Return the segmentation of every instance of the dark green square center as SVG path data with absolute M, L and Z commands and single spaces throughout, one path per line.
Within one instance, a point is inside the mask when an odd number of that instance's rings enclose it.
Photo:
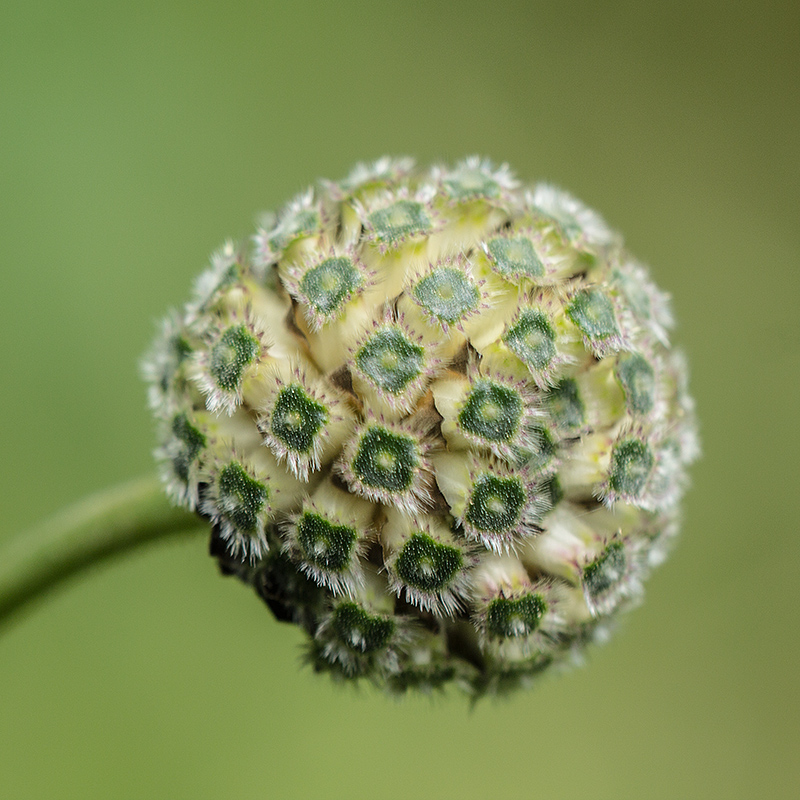
M 653 368 L 641 354 L 625 354 L 619 357 L 616 367 L 616 374 L 625 394 L 626 403 L 630 412 L 636 414 L 648 414 L 653 408 L 655 400 L 655 373 Z
M 459 425 L 466 433 L 491 442 L 508 442 L 515 434 L 519 426 L 523 408 L 522 399 L 517 391 L 488 380 L 479 380 L 471 390 L 463 407 L 458 416 Z
M 298 540 L 306 560 L 318 567 L 336 572 L 344 569 L 349 565 L 357 537 L 356 531 L 352 527 L 333 524 L 318 514 L 307 512 L 301 516 L 297 526 Z
M 399 395 L 405 390 L 409 383 L 421 375 L 424 362 L 424 349 L 411 341 L 398 327 L 386 326 L 377 330 L 356 353 L 355 362 L 360 371 L 380 389 L 391 394 Z
M 176 475 L 186 483 L 189 478 L 189 471 L 192 464 L 201 451 L 207 445 L 207 437 L 197 428 L 190 423 L 186 414 L 182 413 L 175 416 L 172 423 L 172 432 L 181 444 L 173 460 L 173 467 Z
M 537 593 L 531 593 L 516 599 L 512 599 L 500 597 L 491 601 L 487 609 L 487 627 L 490 634 L 499 638 L 508 638 L 528 635 L 536 630 L 547 609 L 547 605 L 542 595 Z
M 464 561 L 461 551 L 457 547 L 435 541 L 431 536 L 423 532 L 416 532 L 410 536 L 403 546 L 395 563 L 394 568 L 399 578 L 406 584 L 422 591 L 437 592 L 446 588 L 463 565 Z
M 547 318 L 543 312 L 533 309 L 523 311 L 514 325 L 509 328 L 503 338 L 507 346 L 530 368 L 534 370 L 543 370 L 549 365 L 556 353 L 555 341 L 556 337 L 555 333 Z
M 478 287 L 471 283 L 464 272 L 451 267 L 437 268 L 417 283 L 413 290 L 413 296 L 428 313 L 445 323 L 453 324 L 459 321 L 469 312 L 477 308 L 480 297 Z
M 585 407 L 580 395 L 577 383 L 573 378 L 567 378 L 559 382 L 544 398 L 545 407 L 558 427 L 568 429 L 580 428 L 585 422 Z
M 431 226 L 431 222 L 421 203 L 409 200 L 400 200 L 385 208 L 374 211 L 369 215 L 368 220 L 373 229 L 378 240 L 388 244 L 396 244 L 403 240 L 406 236 L 423 233 L 429 230 Z
M 382 489 L 394 492 L 402 492 L 408 490 L 412 485 L 415 471 L 419 463 L 417 445 L 411 437 L 393 433 L 381 427 L 371 427 L 362 435 L 352 467 L 359 480 L 366 486 L 377 489 Z
M 382 649 L 388 644 L 395 628 L 394 622 L 389 618 L 371 615 L 355 603 L 351 602 L 341 602 L 333 612 L 333 627 L 339 639 L 352 650 L 366 655 Z
M 601 340 L 618 335 L 619 331 L 613 305 L 610 299 L 600 289 L 587 289 L 577 293 L 566 310 L 570 318 L 587 338 Z
M 525 490 L 517 478 L 502 478 L 489 474 L 482 474 L 474 482 L 465 517 L 467 522 L 479 531 L 489 533 L 505 532 L 518 527 L 526 497 Z
M 226 466 L 220 471 L 218 487 L 219 495 L 219 504 L 229 521 L 238 529 L 245 532 L 252 532 L 257 528 L 258 518 L 268 497 L 268 488 L 249 475 L 242 466 L 234 462 Z
M 627 562 L 623 542 L 612 542 L 595 560 L 583 569 L 583 579 L 586 589 L 591 597 L 595 598 L 617 585 L 625 575 Z
M 300 289 L 307 299 L 309 304 L 319 313 L 323 315 L 329 315 L 336 311 L 362 283 L 361 275 L 348 257 L 332 257 L 307 271 L 300 282 Z
M 490 257 L 496 266 L 498 272 L 505 277 L 518 277 L 539 278 L 544 276 L 545 270 L 543 265 L 534 248 L 532 241 L 528 237 L 519 236 L 512 238 L 506 238 L 500 237 L 492 239 L 486 245 Z
M 272 417 L 271 431 L 274 436 L 290 450 L 300 453 L 309 453 L 321 429 L 328 419 L 328 412 L 324 406 L 310 398 L 299 384 L 292 384 L 279 391 Z
M 221 336 L 211 350 L 209 369 L 211 375 L 220 388 L 227 391 L 233 391 L 239 387 L 244 369 L 256 359 L 259 349 L 258 340 L 248 331 L 246 326 L 242 324 L 228 328 Z
M 444 179 L 443 184 L 448 194 L 456 200 L 468 200 L 482 198 L 494 198 L 500 195 L 500 187 L 496 180 L 478 169 L 464 168 Z
M 612 490 L 621 494 L 636 496 L 640 494 L 645 486 L 655 463 L 654 455 L 648 445 L 636 438 L 619 441 L 614 447 L 612 452 L 609 483 Z

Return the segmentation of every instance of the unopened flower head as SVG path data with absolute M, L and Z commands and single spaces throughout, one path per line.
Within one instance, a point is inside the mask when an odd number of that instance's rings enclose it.
M 159 421 L 158 461 L 170 499 L 206 517 L 213 526 L 211 550 L 223 571 L 249 583 L 279 619 L 301 625 L 309 635 L 307 655 L 315 668 L 343 679 L 366 678 L 392 691 L 431 690 L 452 682 L 476 695 L 526 686 L 547 667 L 571 660 L 623 610 L 638 601 L 649 569 L 661 562 L 675 532 L 687 466 L 699 452 L 684 360 L 669 344 L 669 300 L 598 214 L 551 185 L 522 188 L 507 166 L 472 157 L 455 166 L 416 170 L 409 159 L 386 159 L 356 167 L 342 182 L 322 181 L 264 220 L 249 249 L 225 244 L 197 283 L 193 300 L 167 320 L 146 364 L 150 403 Z

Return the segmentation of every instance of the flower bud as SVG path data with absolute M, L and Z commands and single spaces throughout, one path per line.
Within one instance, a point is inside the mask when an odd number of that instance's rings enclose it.
M 209 519 L 213 528 L 211 550 L 222 570 L 251 585 L 279 620 L 300 624 L 310 637 L 306 656 L 316 669 L 344 680 L 366 678 L 394 692 L 456 685 L 478 695 L 529 685 L 545 668 L 568 659 L 607 629 L 617 613 L 639 600 L 648 571 L 662 560 L 677 529 L 678 504 L 698 449 L 683 357 L 669 346 L 669 301 L 598 214 L 549 184 L 522 189 L 507 167 L 472 157 L 453 167 L 416 170 L 409 159 L 386 159 L 357 167 L 341 182 L 322 182 L 262 221 L 249 252 L 224 245 L 182 312 L 170 315 L 145 365 L 150 404 L 158 420 L 158 462 L 169 498 Z

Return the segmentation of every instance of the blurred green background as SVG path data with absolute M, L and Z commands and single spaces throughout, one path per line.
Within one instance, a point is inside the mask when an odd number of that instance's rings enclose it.
M 679 548 L 648 584 L 647 598 L 605 648 L 592 650 L 587 668 L 545 680 L 532 693 L 474 709 L 455 694 L 395 702 L 368 690 L 339 689 L 299 665 L 300 632 L 277 623 L 249 591 L 218 576 L 201 539 L 167 542 L 95 571 L 42 603 L 0 636 L 0 796 L 10 798 L 539 798 L 794 798 L 800 779 L 798 589 L 798 329 L 800 12 L 797 2 L 528 2 L 328 3 L 5 0 L 0 11 L 0 297 L 2 432 L 0 474 L 3 539 L 92 490 L 150 471 L 153 434 L 136 365 L 164 311 L 186 300 L 192 280 L 225 238 L 249 236 L 257 212 L 276 207 L 317 177 L 341 178 L 355 162 L 388 153 L 414 155 L 422 164 L 476 153 L 509 162 L 524 180 L 551 179 L 601 211 L 672 295 L 680 326 L 675 336 L 690 355 L 705 454 L 696 466 Z

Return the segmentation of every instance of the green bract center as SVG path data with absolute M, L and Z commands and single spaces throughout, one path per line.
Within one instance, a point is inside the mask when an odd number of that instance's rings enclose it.
M 622 542 L 612 542 L 599 557 L 585 567 L 583 571 L 583 577 L 584 585 L 590 597 L 596 598 L 605 592 L 615 587 L 625 575 L 627 562 L 624 546 Z
M 218 277 L 216 283 L 206 296 L 202 307 L 207 309 L 215 304 L 213 303 L 222 296 L 226 288 L 233 285 L 242 278 L 243 274 L 241 264 L 234 262 Z
M 406 584 L 421 591 L 436 592 L 447 588 L 464 564 L 462 553 L 457 547 L 437 542 L 426 533 L 418 532 L 411 535 L 402 548 L 395 563 L 394 568 L 399 578 Z
M 491 259 L 500 273 L 505 277 L 516 277 L 539 278 L 544 276 L 545 272 L 544 266 L 538 256 L 530 239 L 526 237 L 505 238 L 499 237 L 490 240 L 486 245 Z
M 500 186 L 493 178 L 476 169 L 464 169 L 442 181 L 448 193 L 452 197 L 459 200 L 465 200 L 477 198 L 493 198 L 498 196 L 500 192 Z
M 468 504 L 465 517 L 468 523 L 480 532 L 493 533 L 510 531 L 518 527 L 526 497 L 526 493 L 520 480 L 516 478 L 502 478 L 489 474 L 483 474 L 476 479 L 473 485 Z
M 180 441 L 182 446 L 172 462 L 176 475 L 184 481 L 188 481 L 190 467 L 201 451 L 206 446 L 207 437 L 199 430 L 190 423 L 186 414 L 178 414 L 173 418 L 172 431 L 176 438 Z
M 417 445 L 411 437 L 393 433 L 381 427 L 371 427 L 362 436 L 352 466 L 355 475 L 362 484 L 371 488 L 387 490 L 391 492 L 404 492 L 412 486 L 415 471 L 419 465 L 419 455 Z
M 297 523 L 297 537 L 305 558 L 317 567 L 334 571 L 344 570 L 350 562 L 357 537 L 356 531 L 352 527 L 341 525 L 334 525 L 317 513 L 305 512 Z
M 548 466 L 554 456 L 556 448 L 550 433 L 546 428 L 539 426 L 533 426 L 530 431 L 530 443 L 520 455 L 526 466 L 532 473 L 540 472 Z
M 523 409 L 523 401 L 517 391 L 488 380 L 479 380 L 471 390 L 458 416 L 459 425 L 466 433 L 491 442 L 506 442 L 513 438 L 518 429 Z
M 306 453 L 311 450 L 320 431 L 328 419 L 328 412 L 324 406 L 310 398 L 299 384 L 290 384 L 279 392 L 272 415 L 271 433 L 290 450 L 300 453 Z
M 601 340 L 620 334 L 612 302 L 604 293 L 597 289 L 588 289 L 577 293 L 571 303 L 567 306 L 566 311 L 570 318 L 587 338 Z
M 407 200 L 400 200 L 385 208 L 374 211 L 368 217 L 368 221 L 372 228 L 377 239 L 387 244 L 397 244 L 407 236 L 424 233 L 430 229 L 431 222 L 422 204 L 418 202 Z
M 534 370 L 543 370 L 549 365 L 556 353 L 555 342 L 555 333 L 545 314 L 537 310 L 525 310 L 520 315 L 516 323 L 508 329 L 504 337 L 504 341 L 511 350 L 528 366 Z
M 612 454 L 609 484 L 612 490 L 621 494 L 633 496 L 639 495 L 644 488 L 654 465 L 655 460 L 652 452 L 648 445 L 638 439 L 628 439 L 617 443 L 614 447 Z
M 615 270 L 612 274 L 614 283 L 621 289 L 629 303 L 631 308 L 635 315 L 641 319 L 647 320 L 651 319 L 653 310 L 651 297 L 646 287 L 631 278 L 618 270 Z
M 580 396 L 577 383 L 574 379 L 568 378 L 558 383 L 545 397 L 545 404 L 549 413 L 558 426 L 567 429 L 580 428 L 585 422 L 585 408 Z
M 351 260 L 346 257 L 331 257 L 305 272 L 298 287 L 308 300 L 309 304 L 320 314 L 324 316 L 330 316 L 339 310 L 350 297 L 354 291 L 362 285 L 362 277 Z
M 413 296 L 422 307 L 432 316 L 445 323 L 454 324 L 463 318 L 467 313 L 476 309 L 480 298 L 479 289 L 467 277 L 463 272 L 451 267 L 441 267 L 436 269 L 417 283 L 413 290 Z
M 351 602 L 342 602 L 335 608 L 333 615 L 333 627 L 339 639 L 352 650 L 364 654 L 369 654 L 384 648 L 388 643 L 395 629 L 394 622 L 388 618 L 370 615 L 356 604 Z
M 537 593 L 530 593 L 518 599 L 498 598 L 491 601 L 487 609 L 487 629 L 490 634 L 499 638 L 509 638 L 529 635 L 537 629 L 547 609 L 547 604 L 543 596 Z
M 652 367 L 641 354 L 626 354 L 619 358 L 616 368 L 616 374 L 625 394 L 627 405 L 632 413 L 646 415 L 653 409 L 655 393 L 655 373 Z
M 255 337 L 248 331 L 246 326 L 242 324 L 228 328 L 211 349 L 209 367 L 210 373 L 217 385 L 222 389 L 228 391 L 236 390 L 240 385 L 244 369 L 257 358 L 259 350 L 259 344 Z
M 424 351 L 422 347 L 414 343 L 396 326 L 386 326 L 377 330 L 356 353 L 355 362 L 359 370 L 380 389 L 391 394 L 400 395 L 410 383 L 422 374 L 424 363 Z
M 249 532 L 255 531 L 258 525 L 258 517 L 261 512 L 268 497 L 268 488 L 252 477 L 238 463 L 231 463 L 223 468 L 220 472 L 218 481 L 219 503 L 229 521 L 240 531 Z
M 320 220 L 318 212 L 313 209 L 301 209 L 282 221 L 272 237 L 267 241 L 273 251 L 280 251 L 297 238 L 309 234 L 320 227 Z

